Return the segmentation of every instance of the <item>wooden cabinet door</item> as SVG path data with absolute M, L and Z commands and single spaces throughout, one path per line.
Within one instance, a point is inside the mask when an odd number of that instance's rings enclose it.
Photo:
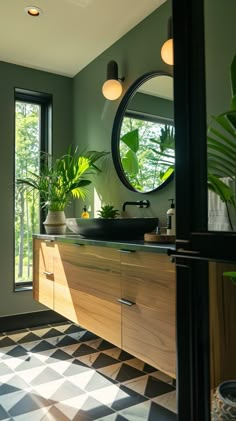
M 33 294 L 33 298 L 43 304 L 52 309 L 54 308 L 54 270 L 53 266 L 54 254 L 54 242 L 45 240 L 34 239 L 33 244 Z
M 127 254 L 121 254 L 121 268 L 122 282 L 121 284 L 122 298 L 129 301 L 134 304 L 130 306 L 122 304 L 122 347 L 127 351 L 141 359 L 174 377 L 176 370 L 176 350 L 175 327 L 175 296 L 176 292 L 175 271 L 175 266 L 169 260 L 168 256 L 160 254 L 140 252 L 135 252 Z
M 236 377 L 236 361 L 235 357 L 236 351 L 236 338 L 235 331 L 236 309 L 236 288 L 231 279 L 223 276 L 224 272 L 236 272 L 236 266 L 233 264 L 217 262 L 209 262 L 209 277 L 210 303 L 210 350 L 211 354 L 210 362 L 211 384 L 212 389 L 221 383 L 227 380 L 234 380 Z
M 61 314 L 116 345 L 121 346 L 121 307 L 117 299 L 120 298 L 120 259 L 119 254 L 116 250 L 104 247 L 82 245 L 62 243 L 57 243 L 56 246 L 54 266 L 55 268 L 55 286 L 54 290 L 55 304 L 55 311 Z

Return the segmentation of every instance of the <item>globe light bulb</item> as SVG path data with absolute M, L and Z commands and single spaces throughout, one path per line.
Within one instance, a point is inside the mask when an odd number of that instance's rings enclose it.
M 170 38 L 164 43 L 161 49 L 161 55 L 162 59 L 165 63 L 169 65 L 173 65 L 174 64 L 173 49 L 173 38 Z
M 113 79 L 109 79 L 104 83 L 102 88 L 102 92 L 105 98 L 109 100 L 115 100 L 119 98 L 121 96 L 122 92 L 122 86 L 119 80 Z

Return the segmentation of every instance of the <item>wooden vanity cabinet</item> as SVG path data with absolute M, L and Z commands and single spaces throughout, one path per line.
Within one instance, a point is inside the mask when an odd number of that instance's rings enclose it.
M 42 241 L 35 238 L 33 245 L 33 298 L 51 309 L 55 308 L 54 307 L 54 241 L 46 240 Z
M 168 256 L 162 254 L 141 252 L 131 252 L 129 253 L 121 253 L 121 295 L 129 304 L 122 304 L 122 347 L 128 352 L 136 356 L 142 360 L 174 377 L 176 372 L 176 345 L 175 322 L 175 296 L 176 292 L 175 271 L 175 265 L 171 263 Z
M 117 301 L 120 296 L 120 271 L 119 254 L 116 250 L 104 247 L 62 243 L 55 243 L 54 271 L 55 280 L 54 287 L 54 310 L 59 313 L 118 346 L 121 346 L 121 304 Z
M 176 291 L 175 266 L 166 254 L 113 249 L 113 248 L 59 242 L 47 239 L 34 238 L 33 269 L 33 293 L 34 299 L 114 344 L 135 356 L 175 378 L 176 374 L 176 340 L 175 323 Z M 211 372 L 211 383 L 213 388 L 223 381 L 235 378 L 236 364 L 233 364 L 236 345 L 234 331 L 236 312 L 236 288 L 229 279 L 225 280 L 222 276 L 223 271 L 235 271 L 235 265 L 229 265 L 211 262 L 209 266 L 210 312 Z
M 34 239 L 34 298 L 74 322 L 157 368 L 175 377 L 175 267 L 164 254 L 122 250 L 106 247 L 58 242 L 48 243 L 44 240 Z

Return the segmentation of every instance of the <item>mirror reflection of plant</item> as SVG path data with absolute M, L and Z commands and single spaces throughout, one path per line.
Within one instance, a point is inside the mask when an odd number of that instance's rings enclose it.
M 213 117 L 208 129 L 207 145 L 208 171 L 208 188 L 219 196 L 221 200 L 225 203 L 231 230 L 233 230 L 233 225 L 230 216 L 229 206 L 231 206 L 236 212 L 236 187 L 235 183 L 236 177 L 236 56 L 235 54 L 231 66 L 231 79 L 232 97 L 230 109 L 225 112 Z M 232 187 L 227 184 L 226 179 L 229 183 L 231 180 Z
M 122 165 L 124 169 L 129 175 L 133 177 L 137 175 L 139 171 L 139 163 L 137 155 L 137 151 L 139 150 L 139 131 L 137 128 L 126 133 L 121 137 L 121 141 L 126 145 L 126 148 L 121 149 L 121 159 Z
M 174 170 L 174 127 L 165 124 L 155 123 L 130 117 L 125 117 L 122 126 L 122 133 L 120 147 L 121 162 L 126 175 L 132 185 L 136 190 L 143 191 L 151 190 L 164 181 L 171 175 Z
M 160 129 L 161 133 L 158 139 L 149 139 L 150 142 L 156 144 L 157 148 L 149 147 L 155 155 L 154 160 L 160 168 L 159 175 L 160 173 L 160 180 L 164 181 L 174 172 L 175 156 L 175 141 L 174 130 L 173 126 L 165 125 Z

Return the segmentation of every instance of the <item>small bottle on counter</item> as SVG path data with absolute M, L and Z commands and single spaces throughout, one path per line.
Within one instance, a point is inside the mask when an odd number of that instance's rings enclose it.
M 170 209 L 168 209 L 167 214 L 167 235 L 175 235 L 176 233 L 176 225 L 175 210 L 174 199 L 170 199 L 168 200 L 172 202 L 171 205 Z
M 88 211 L 87 210 L 86 204 L 83 209 L 83 211 L 81 215 L 81 218 L 88 219 L 90 216 Z

